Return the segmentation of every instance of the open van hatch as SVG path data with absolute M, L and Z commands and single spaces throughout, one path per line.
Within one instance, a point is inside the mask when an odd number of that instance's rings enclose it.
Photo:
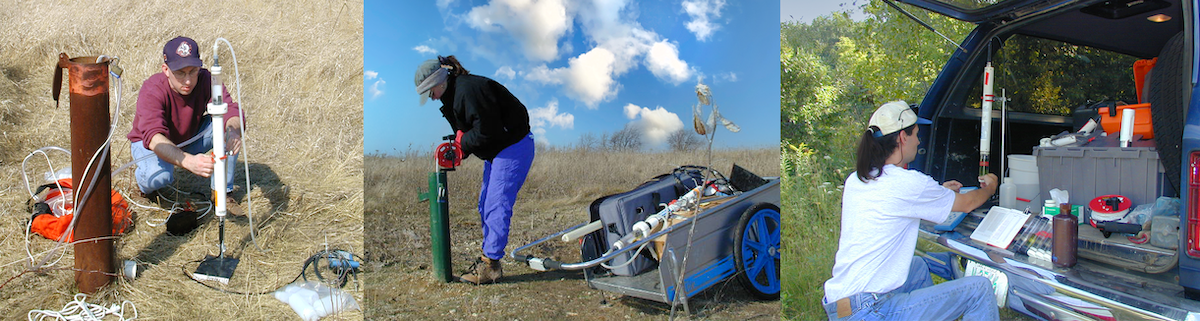
M 1092 47 L 1130 55 L 1141 58 L 1155 57 L 1171 36 L 1183 29 L 1184 18 L 1181 3 L 1177 0 L 1131 0 L 1093 1 L 1042 1 L 1014 0 L 1000 1 L 982 7 L 973 0 L 897 0 L 902 2 L 967 22 L 1003 24 L 1020 23 L 1016 33 Z M 1161 14 L 1171 18 L 1162 22 L 1155 22 L 1148 18 Z M 1124 17 L 1115 19 L 1107 13 L 1117 11 L 1111 7 L 1124 8 L 1116 15 Z M 1052 15 L 1048 20 L 1039 16 Z
M 1019 251 L 996 248 L 973 241 L 969 237 L 993 203 L 969 213 L 953 232 L 938 232 L 932 224 L 922 223 L 917 253 L 952 252 L 962 259 L 952 262 L 958 273 L 991 274 L 995 283 L 1004 283 L 1005 306 L 1022 313 L 1048 319 L 1116 320 L 1149 319 L 1200 320 L 1200 254 L 1187 254 L 1188 240 L 1200 238 L 1186 233 L 1200 222 L 1200 194 L 1200 179 L 1192 179 L 1191 169 L 1198 168 L 1182 158 L 1200 150 L 1200 98 L 1191 96 L 1197 75 L 1194 51 L 1195 3 L 1178 0 L 885 0 L 907 4 L 977 25 L 947 61 L 919 104 L 918 115 L 934 122 L 919 132 L 921 144 L 916 160 L 908 165 L 941 181 L 974 182 L 979 171 L 980 101 L 984 64 L 991 63 L 995 68 L 995 95 L 1006 94 L 1006 126 L 1000 126 L 1000 105 L 992 109 L 991 161 L 1013 154 L 1031 155 L 1041 138 L 1078 129 L 1078 121 L 1091 118 L 1100 105 L 1150 104 L 1155 129 L 1148 147 L 1155 147 L 1163 169 L 1160 188 L 1134 203 L 1145 204 L 1160 196 L 1181 197 L 1179 248 L 1172 249 L 1131 242 L 1122 235 L 1106 237 L 1089 225 L 1079 225 L 1079 263 L 1072 268 L 1054 268 Z M 1158 61 L 1147 80 L 1134 82 L 1133 64 L 1156 57 Z M 1004 165 L 993 163 L 989 171 L 1004 177 Z M 1047 197 L 1042 189 L 1033 200 L 1037 205 Z M 1072 195 L 1071 203 L 1086 202 L 1082 197 Z M 1102 177 L 1111 172 L 1082 173 Z

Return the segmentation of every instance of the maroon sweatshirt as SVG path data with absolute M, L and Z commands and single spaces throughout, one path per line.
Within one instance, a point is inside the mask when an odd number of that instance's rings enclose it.
M 127 136 L 130 142 L 140 142 L 148 149 L 152 137 L 156 134 L 164 134 L 172 143 L 179 144 L 195 136 L 200 128 L 201 118 L 206 112 L 207 105 L 212 96 L 211 73 L 206 69 L 201 69 L 197 78 L 197 82 L 192 92 L 188 96 L 181 95 L 171 88 L 167 77 L 160 72 L 153 75 L 143 83 L 138 95 L 132 129 Z M 225 116 L 225 121 L 227 124 L 230 118 L 239 116 L 239 105 L 233 102 L 227 88 L 223 99 L 229 108 Z

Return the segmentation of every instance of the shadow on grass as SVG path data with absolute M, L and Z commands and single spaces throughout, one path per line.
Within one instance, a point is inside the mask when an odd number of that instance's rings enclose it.
M 261 191 L 263 197 L 267 199 L 269 208 L 266 214 L 266 219 L 256 221 L 252 231 L 257 231 L 275 221 L 278 213 L 288 209 L 290 202 L 289 190 L 274 171 L 268 165 L 251 163 L 249 170 L 251 178 L 251 184 L 250 188 L 243 188 L 243 192 L 235 196 L 243 204 L 243 208 L 253 204 L 247 204 L 244 199 L 246 195 L 256 187 Z M 254 244 L 254 239 L 251 234 L 247 233 L 241 240 L 236 248 L 241 250 L 249 245 Z M 255 213 L 256 217 L 263 215 Z
M 502 283 L 519 283 L 543 281 L 568 280 L 575 280 L 584 281 L 584 276 L 582 271 L 564 271 L 556 270 L 554 271 L 538 272 L 538 271 L 516 275 L 505 275 L 501 280 Z M 456 278 L 462 273 L 455 273 Z M 582 282 L 580 282 L 581 286 L 587 286 Z
M 244 188 L 244 176 L 235 174 L 234 186 L 241 186 L 240 191 L 231 196 L 246 206 L 245 200 L 248 193 L 255 187 L 261 190 L 264 197 L 268 199 L 270 209 L 267 214 L 267 219 L 255 223 L 254 229 L 259 229 L 272 221 L 276 213 L 287 209 L 289 201 L 287 190 L 276 173 L 268 165 L 250 163 L 251 188 Z M 195 230 L 184 235 L 171 235 L 164 230 L 134 256 L 133 260 L 146 264 L 148 269 L 162 262 L 175 254 L 179 247 L 191 240 L 196 234 Z M 182 189 L 206 189 L 207 183 L 201 184 L 197 187 L 199 181 L 205 181 L 181 169 L 177 169 L 175 174 L 178 179 L 176 184 Z M 240 250 L 251 244 L 251 238 L 249 233 L 241 239 L 237 247 L 228 247 Z M 208 191 L 202 192 L 190 191 L 187 197 L 191 199 L 207 199 Z M 228 216 L 228 220 L 235 224 L 248 224 L 248 218 Z M 207 215 L 198 222 L 201 226 L 213 221 L 215 215 Z M 236 167 L 235 173 L 245 173 L 238 170 L 242 167 Z M 170 208 L 171 203 L 164 203 L 165 208 Z

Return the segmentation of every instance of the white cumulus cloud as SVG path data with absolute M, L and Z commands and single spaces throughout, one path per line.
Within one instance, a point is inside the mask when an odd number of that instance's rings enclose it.
M 670 134 L 683 128 L 683 123 L 677 114 L 671 112 L 660 106 L 653 109 L 642 107 L 632 104 L 627 104 L 624 108 L 624 114 L 626 118 L 630 119 L 632 124 L 638 128 L 646 141 L 652 144 L 660 144 L 664 143 Z
M 568 94 L 583 102 L 590 108 L 595 108 L 599 102 L 611 99 L 617 92 L 619 85 L 615 80 L 615 55 L 604 48 L 598 47 L 577 57 L 569 59 L 568 66 L 552 69 L 542 65 L 535 67 L 528 73 L 527 78 L 532 81 L 548 84 L 565 84 L 569 90 Z
M 543 64 L 535 67 L 526 73 L 526 78 L 528 80 L 545 84 L 562 84 L 562 79 L 561 74 L 564 68 L 557 68 L 552 70 Z
M 640 112 L 642 108 L 636 105 L 629 103 L 624 108 L 624 114 L 627 118 L 632 120 L 636 118 Z
M 615 56 L 609 51 L 603 48 L 595 48 L 590 51 L 570 60 L 568 69 L 566 73 L 570 89 L 583 101 L 593 107 L 598 102 L 607 100 L 616 93 L 618 84 L 614 81 L 614 68 Z
M 547 128 L 558 127 L 561 129 L 573 129 L 574 115 L 565 112 L 561 113 L 558 112 L 558 101 L 554 99 L 548 103 L 546 107 L 529 109 L 530 124 L 531 130 L 534 133 L 536 141 L 548 143 L 545 134 Z
M 725 80 L 731 82 L 737 82 L 738 80 L 737 74 L 733 72 L 726 72 L 728 73 L 719 74 L 720 77 Z
M 419 45 L 415 47 L 414 46 L 413 50 L 425 55 L 432 55 L 437 53 L 437 50 L 434 49 L 426 45 Z
M 591 108 L 596 108 L 599 103 L 612 100 L 622 88 L 620 78 L 631 70 L 643 66 L 662 82 L 677 85 L 694 77 L 698 72 L 679 56 L 680 50 L 678 43 L 643 27 L 637 21 L 638 11 L 630 8 L 631 0 L 603 0 L 585 1 L 563 0 L 490 0 L 486 5 L 476 6 L 463 15 L 465 21 L 471 28 L 483 32 L 482 39 L 492 41 L 492 34 L 505 35 L 516 40 L 525 56 L 533 64 L 526 64 L 514 72 L 525 79 L 543 85 L 560 86 L 567 95 Z M 572 47 L 572 41 L 564 38 L 574 31 L 576 25 L 584 41 Z M 717 8 L 711 15 L 718 13 L 724 2 L 719 2 Z M 509 61 L 495 65 L 512 65 Z M 506 75 L 498 70 L 496 76 Z M 565 63 L 558 59 L 568 57 Z
M 646 59 L 647 68 L 657 77 L 670 82 L 674 84 L 678 84 L 691 78 L 693 72 L 686 62 L 682 61 L 678 56 L 679 52 L 675 45 L 665 40 L 652 44 L 647 54 Z
M 686 0 L 682 2 L 683 11 L 691 17 L 691 20 L 685 24 L 686 28 L 694 34 L 699 41 L 706 41 L 720 26 L 710 21 L 720 17 L 722 8 L 725 4 L 725 0 Z
M 494 77 L 501 78 L 506 78 L 509 80 L 515 79 L 516 73 L 511 67 L 507 66 L 501 66 L 493 75 Z
M 513 36 L 522 46 L 527 57 L 535 61 L 551 61 L 558 57 L 559 51 L 558 40 L 567 33 L 573 23 L 572 17 L 569 13 L 563 0 L 493 0 L 489 4 L 473 8 L 466 14 L 467 22 L 471 27 L 486 32 L 497 32 L 504 30 Z
M 384 90 L 386 82 L 382 78 L 378 78 L 368 89 L 371 99 L 375 99 L 384 94 Z
M 378 72 L 371 70 L 365 70 L 364 73 L 364 82 L 371 80 L 375 80 L 370 87 L 367 88 L 368 94 L 371 99 L 374 99 L 384 94 L 384 86 L 386 82 L 381 78 L 379 76 Z

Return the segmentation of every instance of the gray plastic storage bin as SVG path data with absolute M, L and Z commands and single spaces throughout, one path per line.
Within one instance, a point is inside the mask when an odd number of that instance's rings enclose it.
M 1042 200 L 1049 199 L 1049 190 L 1056 188 L 1069 191 L 1070 203 L 1085 205 L 1095 197 L 1113 194 L 1127 196 L 1135 205 L 1153 203 L 1161 194 L 1165 183 L 1162 178 L 1164 171 L 1155 148 L 1151 147 L 1055 147 L 1051 148 L 1039 147 L 1032 150 L 1037 159 L 1040 195 L 1034 203 L 1041 204 Z

